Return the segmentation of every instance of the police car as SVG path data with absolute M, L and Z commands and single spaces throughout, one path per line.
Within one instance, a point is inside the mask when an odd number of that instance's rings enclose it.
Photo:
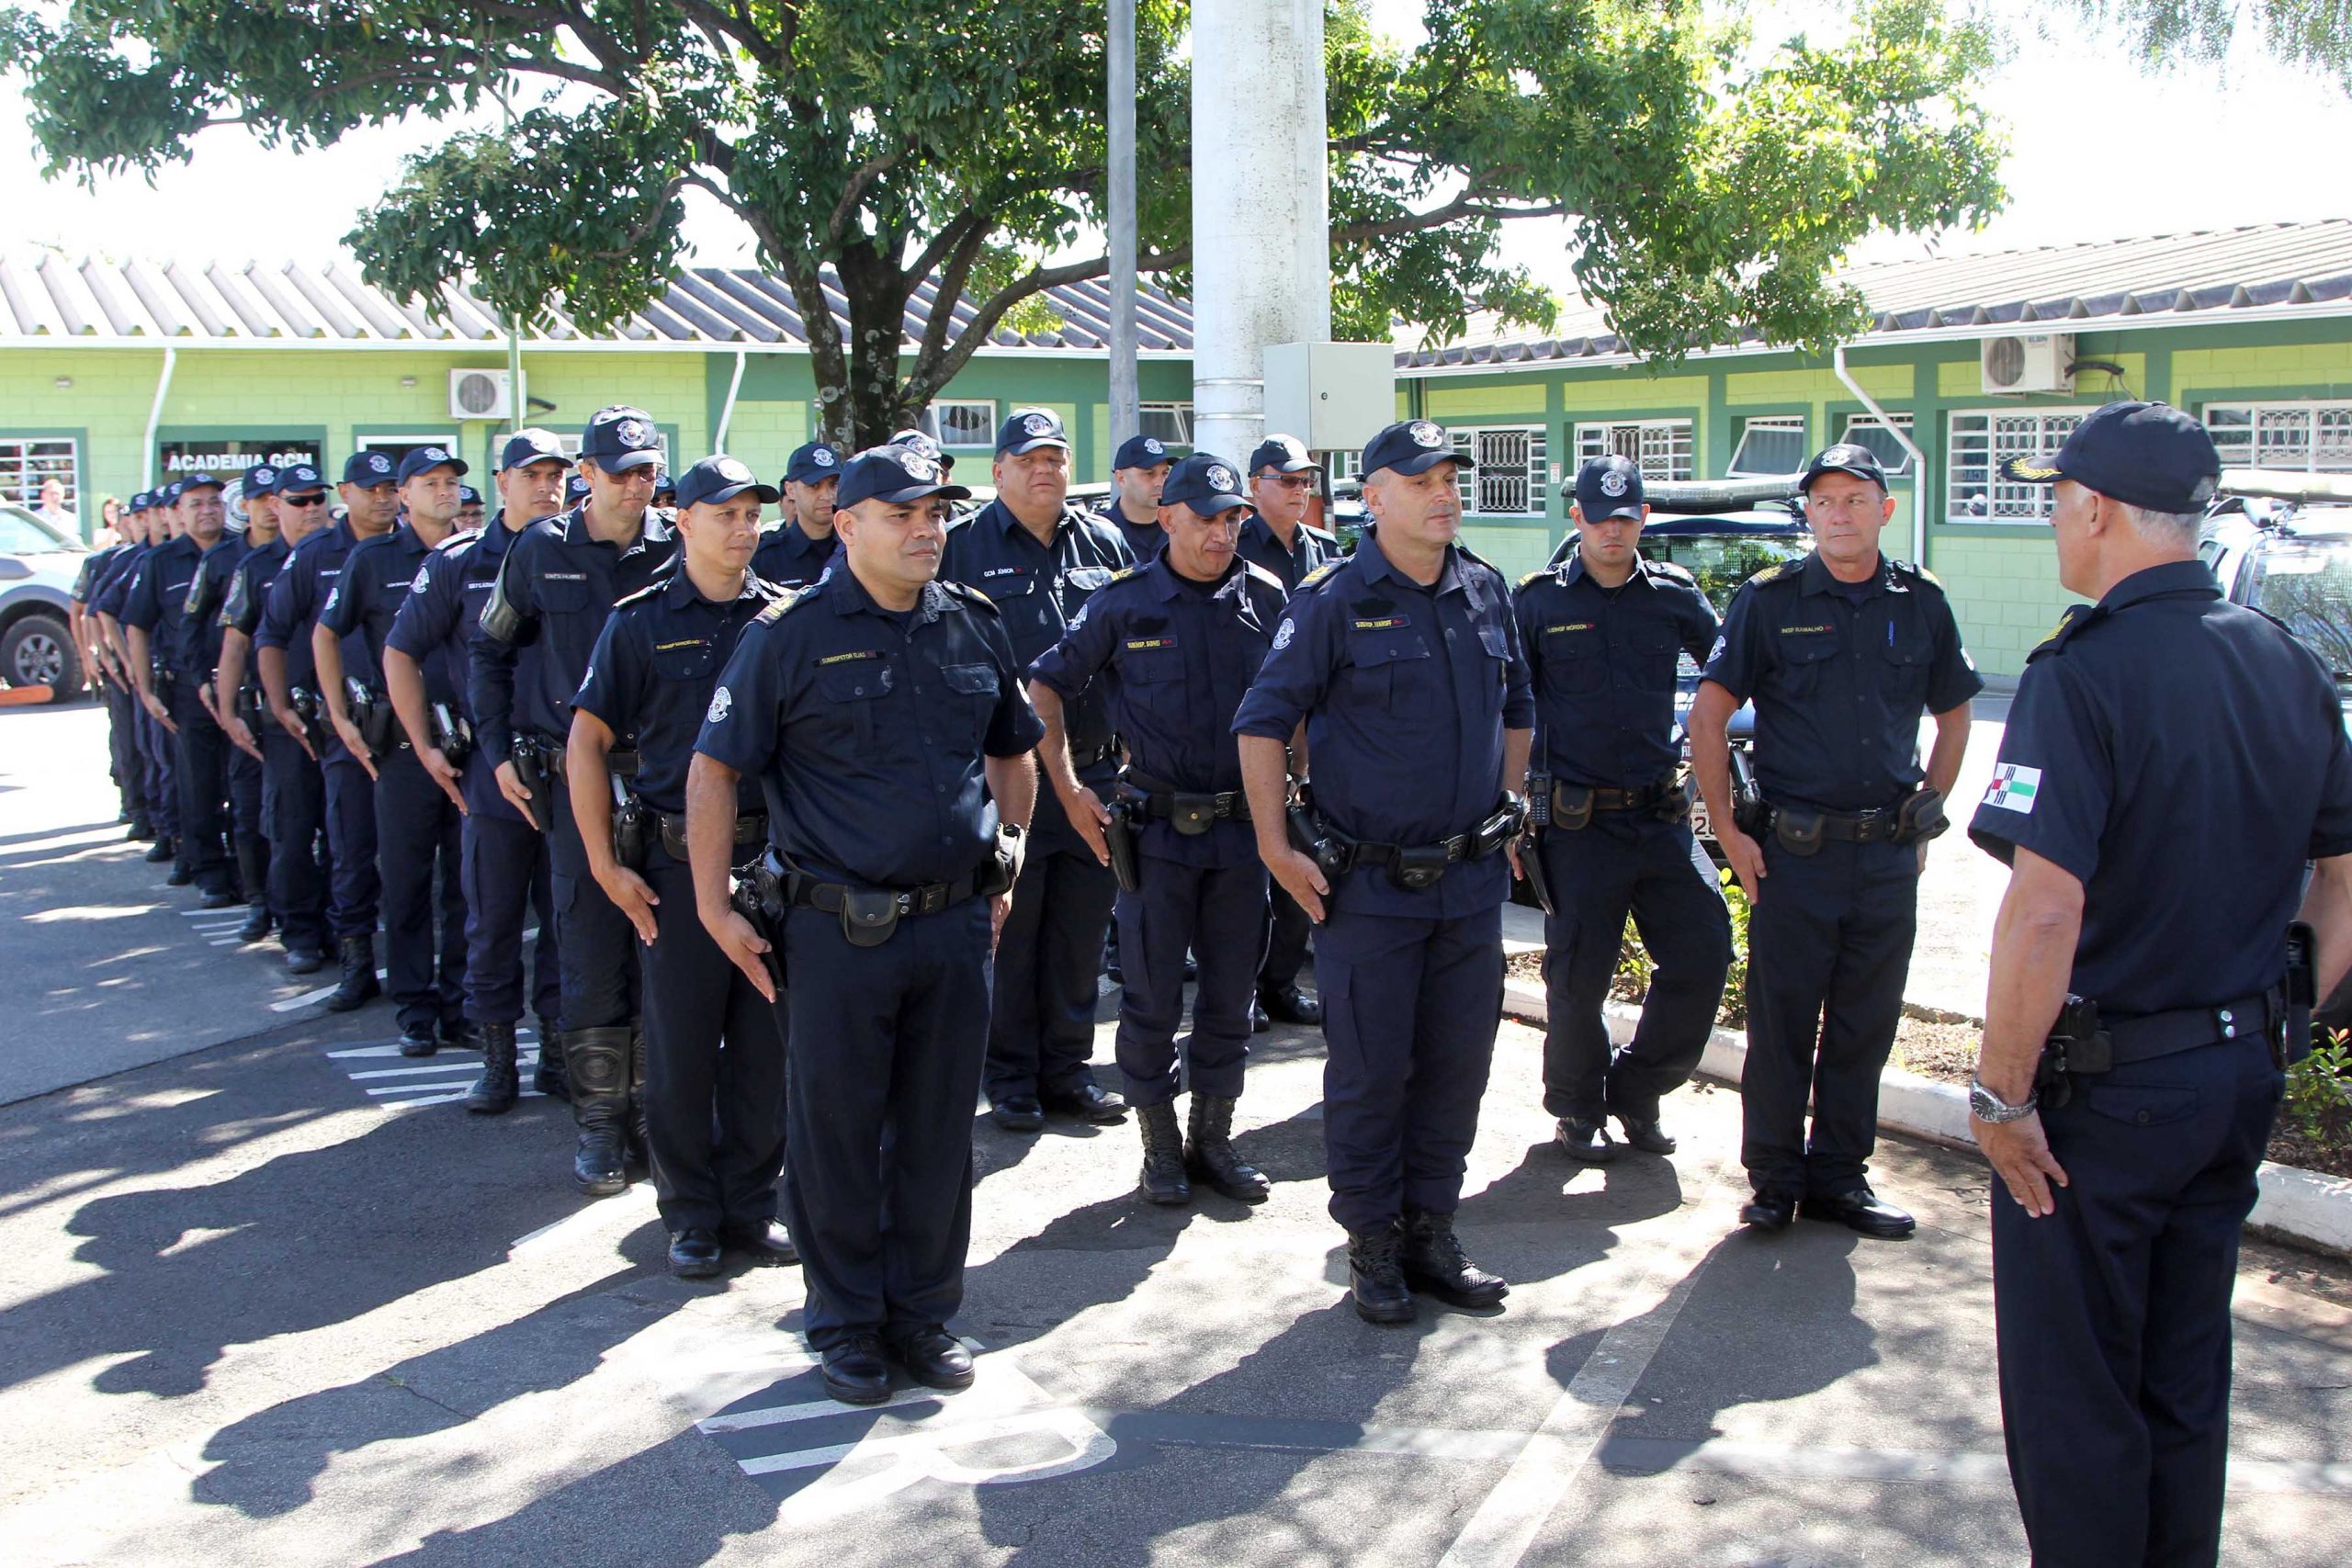
M 2243 469 L 2223 472 L 2220 496 L 2200 534 L 2199 552 L 2231 601 L 2260 610 L 2281 622 L 2325 662 L 2335 677 L 2348 728 L 2352 729 L 2352 477 Z
M 23 506 L 0 502 L 0 685 L 15 688 L 49 687 L 54 701 L 64 702 L 81 694 L 80 661 L 70 633 L 70 595 L 87 552 L 85 547 Z

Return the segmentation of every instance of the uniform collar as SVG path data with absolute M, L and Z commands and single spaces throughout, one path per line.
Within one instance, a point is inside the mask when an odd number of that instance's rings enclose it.
M 1363 564 L 1364 576 L 1375 580 L 1385 575 L 1409 590 L 1439 595 L 1459 590 L 1467 592 L 1467 583 L 1460 569 L 1460 551 L 1449 543 L 1440 575 L 1434 583 L 1426 585 L 1419 583 L 1395 567 L 1380 547 L 1374 533 L 1368 530 L 1360 543 L 1354 558 Z
M 707 598 L 692 580 L 682 553 L 672 561 L 668 579 L 660 589 L 661 598 L 665 604 L 677 609 L 699 604 L 721 607 L 720 603 Z M 753 598 L 763 597 L 760 580 L 747 569 L 737 594 L 726 604 L 731 604 Z
M 1802 594 L 1808 595 L 1842 592 L 1854 585 L 1843 583 L 1832 575 L 1817 550 L 1807 555 L 1800 575 Z M 1891 559 L 1881 551 L 1875 575 L 1863 586 L 1865 597 L 1872 597 L 1881 593 L 1902 591 L 1895 579 Z
M 869 594 L 852 570 L 827 573 L 813 591 L 824 592 L 837 615 L 847 616 L 863 611 L 888 619 L 895 619 L 897 613 L 885 610 Z M 924 584 L 912 613 L 924 625 L 938 619 L 942 614 L 961 606 L 954 595 L 935 579 Z
M 2099 602 L 2100 610 L 2111 613 L 2130 604 L 2154 598 L 2179 595 L 2215 598 L 2222 596 L 2210 568 L 2195 558 L 2167 562 L 2134 572 L 2115 584 Z
M 1580 548 L 1570 553 L 1561 581 L 1565 586 L 1572 586 L 1580 581 L 1591 580 L 1598 590 L 1604 592 L 1613 592 L 1590 578 L 1584 566 Z M 1622 587 L 1631 587 L 1638 584 L 1648 585 L 1651 580 L 1648 573 L 1643 570 L 1644 562 L 1637 555 L 1632 574 Z
M 1163 552 L 1141 570 L 1149 574 L 1152 587 L 1158 598 L 1164 602 L 1174 600 L 1187 591 L 1186 584 L 1192 581 L 1181 577 Z M 1246 563 L 1237 555 L 1226 574 L 1216 581 L 1209 596 L 1213 598 L 1224 596 L 1234 589 L 1237 577 L 1246 576 Z
M 1009 535 L 1014 532 L 1028 534 L 1027 526 L 999 499 L 991 500 L 989 510 L 996 514 L 1000 529 Z M 1057 540 L 1070 522 L 1072 510 L 1066 499 L 1061 513 L 1056 520 L 1053 535 Z
M 561 535 L 567 544 L 582 545 L 602 543 L 589 530 L 585 519 L 586 503 L 583 502 L 554 519 L 560 525 Z M 642 517 L 639 534 L 634 542 L 620 550 L 624 554 L 650 544 L 666 542 L 671 534 L 658 509 L 649 506 Z

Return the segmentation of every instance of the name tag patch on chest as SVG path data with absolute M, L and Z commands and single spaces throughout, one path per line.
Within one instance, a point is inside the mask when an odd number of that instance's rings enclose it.
M 835 654 L 819 659 L 817 662 L 820 667 L 826 667 L 861 660 L 879 659 L 885 657 L 880 650 L 867 649 Z
M 1398 615 L 1354 619 L 1352 623 L 1354 629 L 1363 630 L 1395 629 L 1408 626 L 1411 624 L 1409 616 Z
M 587 577 L 586 572 L 570 572 L 549 571 L 542 574 L 546 581 L 585 581 Z
M 1812 626 L 1791 626 L 1779 628 L 1780 636 L 1813 635 L 1831 632 L 1836 629 L 1832 624 L 1826 624 Z
M 1546 635 L 1587 631 L 1595 629 L 1595 623 L 1585 622 L 1583 623 L 1571 623 L 1550 626 L 1544 628 Z
M 697 637 L 658 643 L 654 644 L 654 652 L 673 651 L 683 649 L 706 647 L 710 639 L 703 637 Z
M 1982 802 L 1984 806 L 2030 816 L 2036 802 L 2041 772 L 2039 768 L 2003 763 L 1996 766 L 1989 787 Z
M 1125 640 L 1125 646 L 1127 650 L 1145 650 L 1174 648 L 1178 646 L 1177 639 L 1171 637 L 1159 637 Z

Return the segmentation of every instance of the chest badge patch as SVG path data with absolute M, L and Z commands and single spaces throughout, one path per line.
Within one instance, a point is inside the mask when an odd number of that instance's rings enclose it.
M 2041 769 L 2003 762 L 1996 767 L 1990 785 L 1982 802 L 1984 806 L 2015 812 L 2020 815 L 2030 815 L 2037 801 Z

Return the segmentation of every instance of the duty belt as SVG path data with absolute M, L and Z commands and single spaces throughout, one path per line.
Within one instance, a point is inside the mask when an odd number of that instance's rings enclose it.
M 1865 843 L 1893 841 L 1899 824 L 1899 807 L 1891 807 L 1856 813 L 1823 811 L 1800 814 L 1818 819 L 1818 837 L 1835 840 Z M 1771 824 L 1776 826 L 1783 816 L 1799 815 L 1785 807 L 1768 806 Z
M 2101 1019 L 2101 1028 L 2109 1039 L 2113 1065 L 2123 1066 L 2155 1059 L 2212 1043 L 2245 1038 L 2267 1038 L 2274 1021 L 2283 1016 L 2283 995 L 2276 988 L 2265 993 L 2231 1001 L 2216 1007 L 2183 1009 L 2129 1019 Z
M 564 740 L 530 732 L 516 734 L 513 742 L 516 748 L 530 747 L 537 754 L 540 770 L 551 779 L 563 779 L 568 770 L 568 748 Z M 607 751 L 605 761 L 607 772 L 613 777 L 625 780 L 636 778 L 639 771 L 639 754 L 634 748 L 616 746 Z
M 1092 750 L 1082 751 L 1073 747 L 1071 760 L 1074 770 L 1080 770 L 1096 765 L 1105 760 L 1115 757 L 1120 750 L 1119 741 L 1115 738 Z
M 1600 811 L 1645 811 L 1655 808 L 1666 798 L 1667 785 L 1656 784 L 1633 790 L 1570 785 L 1555 783 L 1552 792 L 1554 809 L 1563 815 L 1573 815 L 1574 806 L 1570 797 L 1577 794 L 1589 794 L 1592 809 Z
M 1146 818 L 1171 821 L 1180 832 L 1194 835 L 1207 831 L 1210 825 L 1218 820 L 1250 821 L 1250 818 L 1247 795 L 1239 790 L 1219 793 L 1191 793 L 1166 787 L 1159 781 L 1130 773 L 1125 797 L 1136 815 Z
M 654 813 L 663 849 L 676 863 L 686 863 L 689 860 L 685 817 Z M 737 815 L 732 843 L 738 847 L 763 841 L 766 836 L 767 818 L 764 812 Z
M 1351 847 L 1354 864 L 1385 865 L 1410 855 L 1422 854 L 1433 859 L 1442 852 L 1444 863 L 1450 865 L 1474 857 L 1478 837 L 1476 833 L 1462 833 L 1432 844 L 1408 846 L 1373 841 L 1355 841 Z

